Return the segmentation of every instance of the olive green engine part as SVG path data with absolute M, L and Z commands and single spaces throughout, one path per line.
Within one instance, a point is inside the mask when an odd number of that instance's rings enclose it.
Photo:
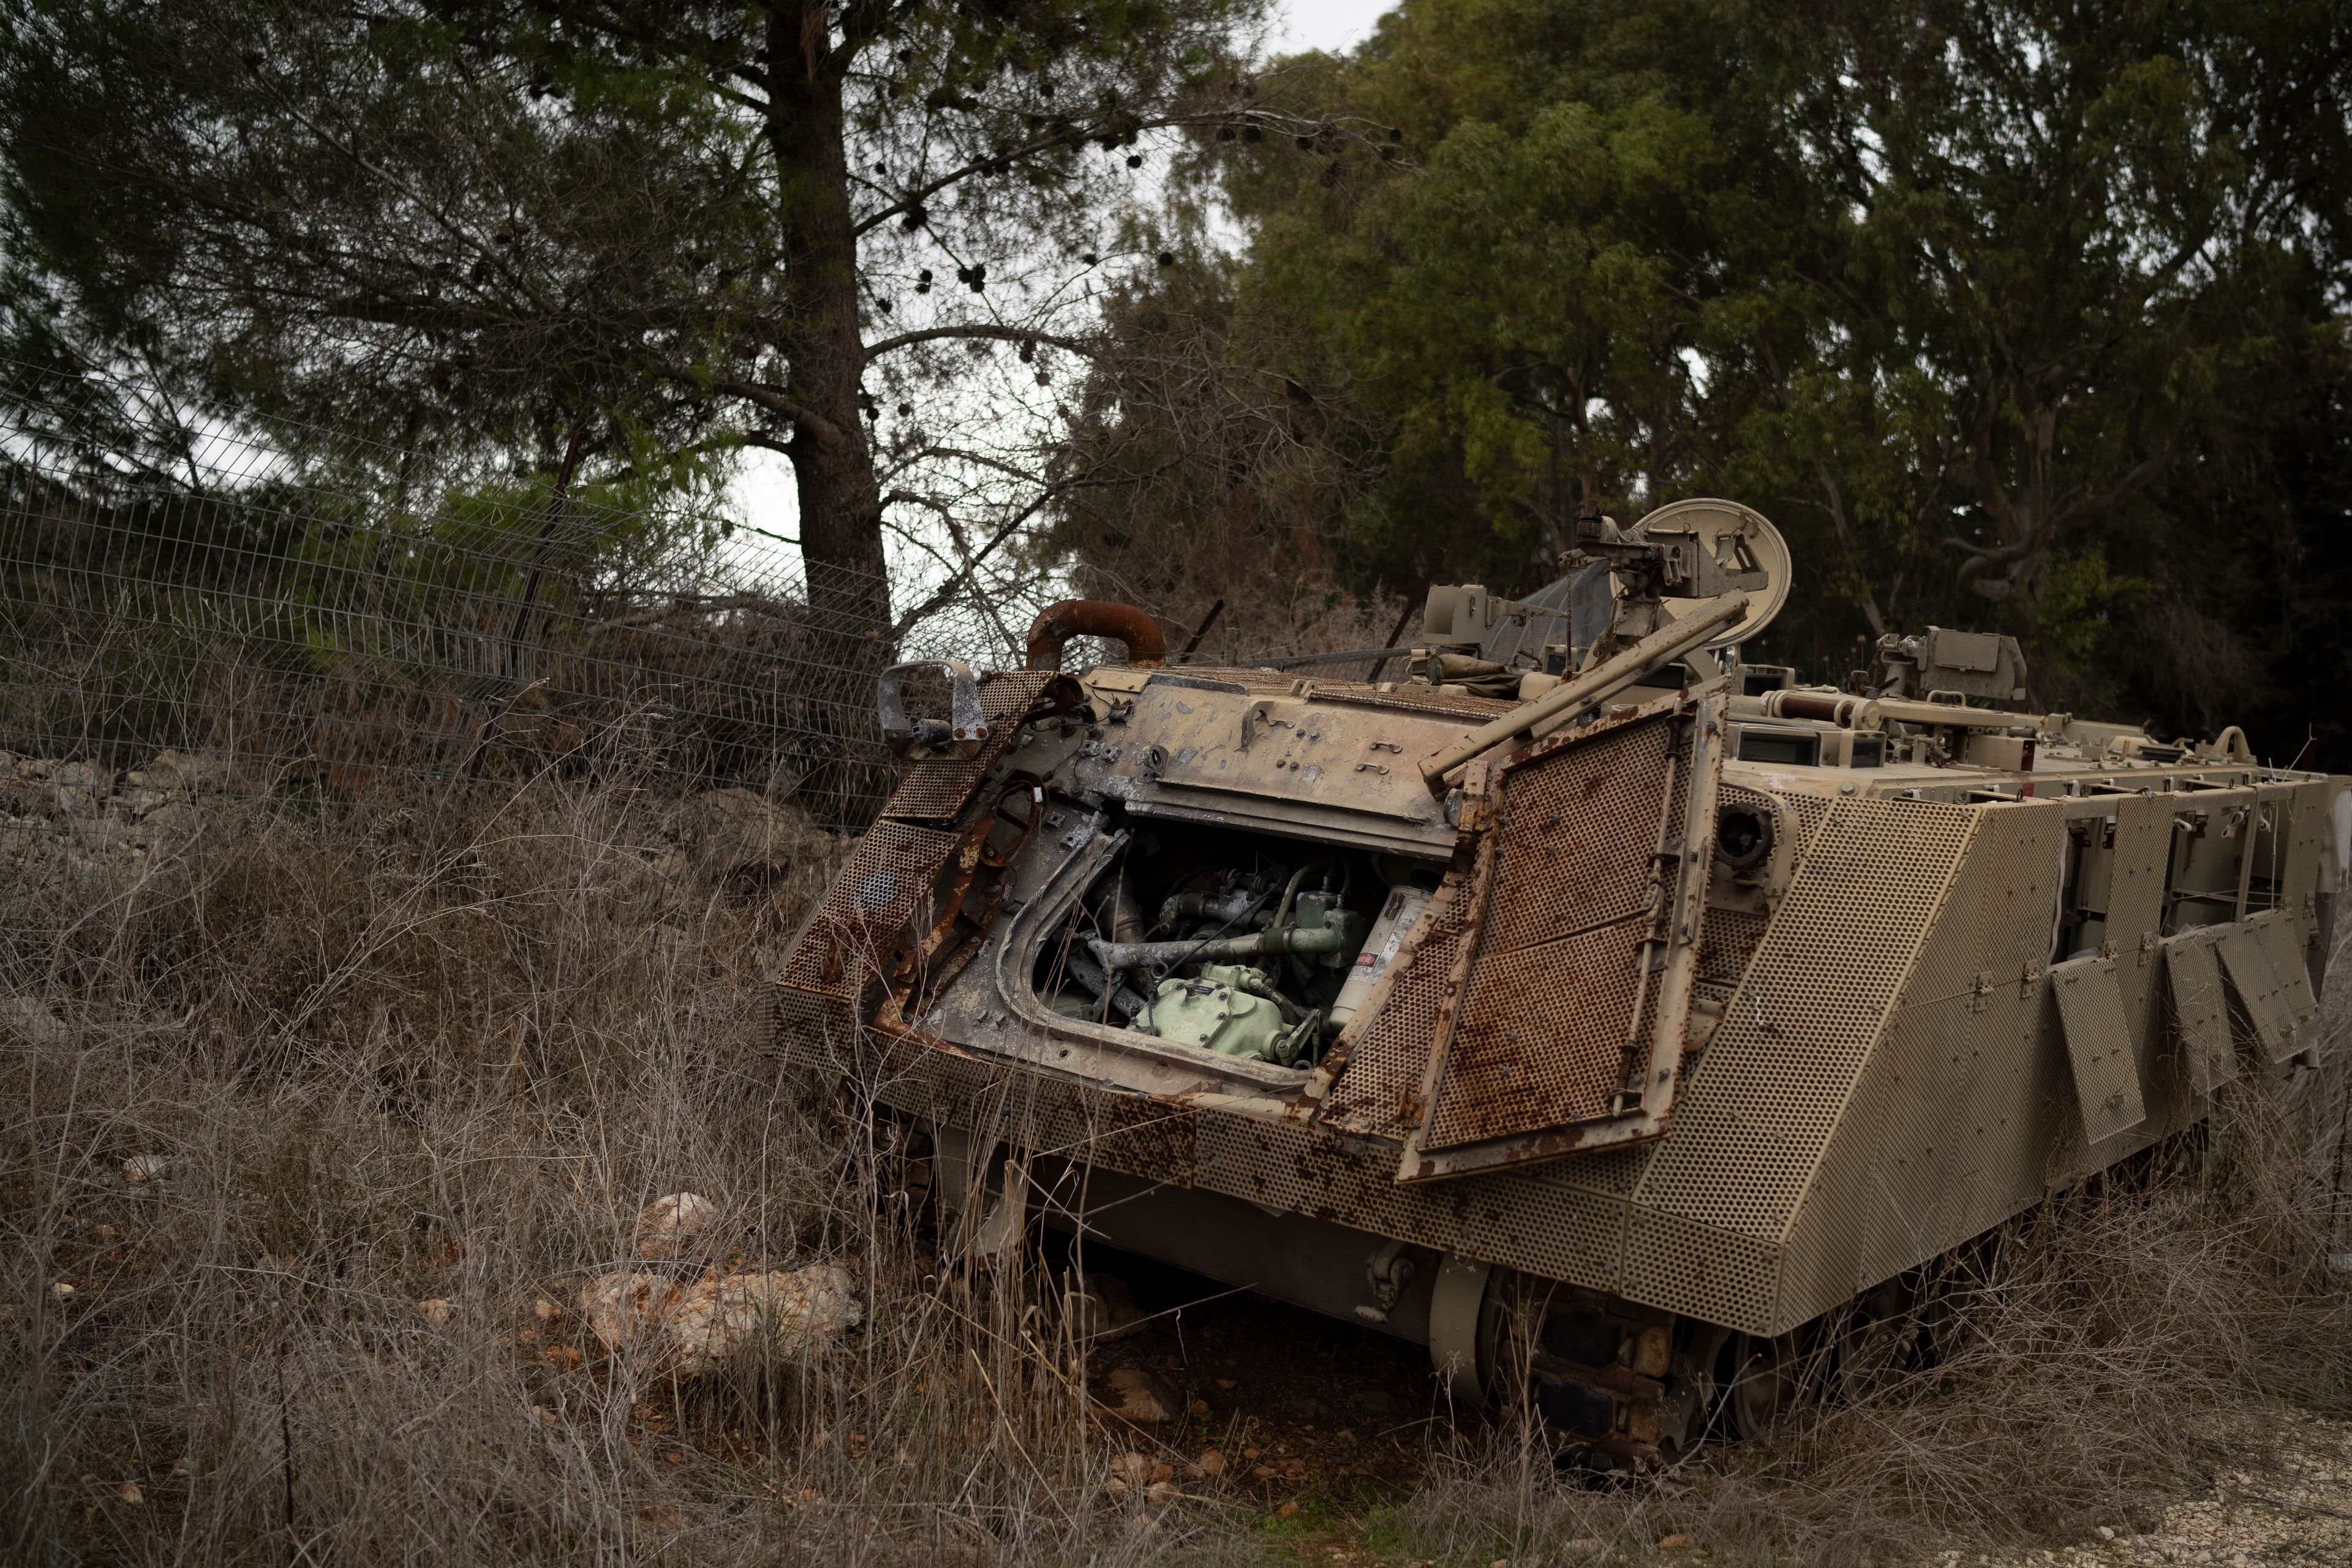
M 1153 999 L 1136 1023 L 1160 1038 L 1234 1057 L 1287 1065 L 1297 1060 L 1320 1017 L 1311 1016 L 1294 1024 L 1284 1019 L 1276 1002 L 1273 981 L 1264 971 L 1243 966 L 1207 964 L 1196 979 L 1171 977 L 1162 980 Z

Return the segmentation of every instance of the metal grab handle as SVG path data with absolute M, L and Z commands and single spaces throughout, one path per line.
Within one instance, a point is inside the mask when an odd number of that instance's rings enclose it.
M 972 755 L 991 732 L 982 710 L 976 675 L 967 664 L 951 659 L 928 659 L 896 664 L 884 670 L 878 682 L 877 709 L 883 737 L 896 753 L 905 757 L 916 749 L 952 744 L 963 755 Z M 909 720 L 902 692 L 906 676 L 915 671 L 939 671 L 950 682 L 950 720 Z
M 1423 778 L 1433 794 L 1442 797 L 1448 792 L 1444 775 L 1479 753 L 1543 722 L 1579 709 L 1593 707 L 1656 668 L 1704 644 L 1716 629 L 1743 616 L 1750 601 L 1748 593 L 1733 592 L 1698 605 L 1694 610 L 1529 703 L 1500 716 L 1423 762 Z

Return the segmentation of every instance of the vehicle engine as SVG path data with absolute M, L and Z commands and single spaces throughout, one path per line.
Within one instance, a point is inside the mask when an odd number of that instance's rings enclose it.
M 1311 1067 L 1353 1016 L 1437 887 L 1436 869 L 1398 858 L 1339 850 L 1301 858 L 1297 843 L 1236 835 L 1152 830 L 1139 835 L 1118 864 L 1100 877 L 1041 950 L 1032 984 L 1054 1014 L 1282 1067 Z

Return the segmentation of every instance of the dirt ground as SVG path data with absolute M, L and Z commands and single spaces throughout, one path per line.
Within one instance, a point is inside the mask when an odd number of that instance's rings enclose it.
M 1421 1479 L 1432 1426 L 1451 1415 L 1436 1398 L 1425 1347 L 1244 1292 L 1228 1292 L 1210 1281 L 1137 1258 L 1113 1255 L 1094 1264 L 1126 1282 L 1147 1320 L 1096 1351 L 1089 1368 L 1094 1381 L 1106 1386 L 1119 1368 L 1140 1369 L 1167 1391 L 1181 1419 L 1145 1430 L 1167 1447 L 1216 1448 L 1230 1479 L 1268 1502 L 1410 1486 Z
M 1142 1372 L 1172 1413 L 1167 1423 L 1118 1424 L 1138 1452 L 1169 1467 L 1187 1488 L 1213 1481 L 1217 1498 L 1240 1501 L 1278 1557 L 1322 1568 L 1355 1563 L 1397 1568 L 1437 1568 L 1396 1540 L 1389 1511 L 1431 1480 L 1431 1458 L 1453 1436 L 1475 1436 L 1491 1426 L 1483 1412 L 1450 1409 L 1437 1394 L 1422 1346 L 1218 1285 L 1194 1275 L 1098 1247 L 1092 1266 L 1127 1284 L 1146 1320 L 1094 1352 L 1089 1377 L 1108 1389 L 1121 1372 Z M 1946 1547 L 1886 1561 L 2016 1568 L 2058 1563 L 2101 1568 L 2212 1563 L 2226 1568 L 2333 1568 L 2352 1563 L 2352 1425 L 2291 1411 L 2250 1413 L 2250 1420 L 2284 1419 L 2282 1448 L 2257 1466 L 2222 1471 L 2208 1493 L 2181 1500 L 2136 1529 L 2123 1508 L 2106 1519 L 2084 1518 L 2072 1539 L 2007 1554 Z M 1556 1562 L 1735 1563 L 1753 1560 L 1743 1541 L 1673 1531 L 1652 1540 L 1589 1542 L 1591 1550 L 1546 1552 Z M 1508 1558 L 1485 1560 L 1470 1568 L 1511 1568 Z M 1618 1483 L 1594 1476 L 1582 1482 L 1599 1490 Z M 1202 1474 L 1207 1455 L 1223 1475 Z

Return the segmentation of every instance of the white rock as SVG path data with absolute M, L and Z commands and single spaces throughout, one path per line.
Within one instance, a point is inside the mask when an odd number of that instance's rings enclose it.
M 73 817 L 91 815 L 100 809 L 111 791 L 113 780 L 111 772 L 90 763 L 65 763 L 53 766 L 48 779 L 51 812 L 58 816 Z
M 793 1360 L 807 1360 L 858 1319 L 859 1306 L 848 1272 L 828 1264 L 792 1270 L 722 1275 L 698 1281 L 684 1291 L 670 1313 L 669 1334 L 677 1347 L 682 1373 L 699 1373 L 766 1350 Z
M 608 1349 L 620 1350 L 633 1347 L 656 1337 L 667 1309 L 679 1293 L 677 1285 L 665 1278 L 644 1270 L 605 1275 L 589 1281 L 581 1291 L 578 1304 L 592 1331 Z
M 719 1206 L 708 1198 L 688 1191 L 659 1197 L 642 1210 L 635 1226 L 635 1247 L 640 1256 L 650 1258 L 674 1258 L 683 1255 L 691 1243 L 709 1229 L 719 1217 Z
M 171 1168 L 169 1159 L 159 1153 L 141 1153 L 126 1159 L 121 1163 L 121 1180 L 128 1185 L 161 1183 L 168 1179 Z
M 27 1044 L 40 1046 L 55 1044 L 66 1038 L 68 1027 L 54 1016 L 46 1004 L 34 997 L 18 995 L 0 1000 L 0 1027 L 17 1036 Z
M 125 783 L 135 787 L 194 792 L 215 790 L 226 784 L 229 770 L 226 759 L 216 756 L 196 756 L 175 750 L 167 750 L 148 760 L 141 769 L 125 774 Z
M 635 1352 L 661 1369 L 691 1375 L 766 1352 L 801 1362 L 813 1358 L 857 1319 L 861 1310 L 849 1273 L 833 1265 L 814 1265 L 796 1269 L 712 1275 L 684 1287 L 644 1270 L 602 1276 L 583 1286 L 578 1304 L 593 1333 L 611 1350 Z
M 1138 1424 L 1157 1424 L 1169 1420 L 1173 1401 L 1148 1373 L 1130 1365 L 1112 1369 L 1103 1380 L 1117 1399 L 1108 1402 L 1112 1415 Z
M 142 817 L 170 801 L 173 797 L 166 791 L 141 786 L 134 784 L 117 794 L 109 804 L 111 810 L 133 818 Z
M 174 850 L 194 838 L 204 826 L 198 808 L 185 800 L 169 797 L 143 813 L 123 837 L 126 843 L 138 848 L 159 847 Z

